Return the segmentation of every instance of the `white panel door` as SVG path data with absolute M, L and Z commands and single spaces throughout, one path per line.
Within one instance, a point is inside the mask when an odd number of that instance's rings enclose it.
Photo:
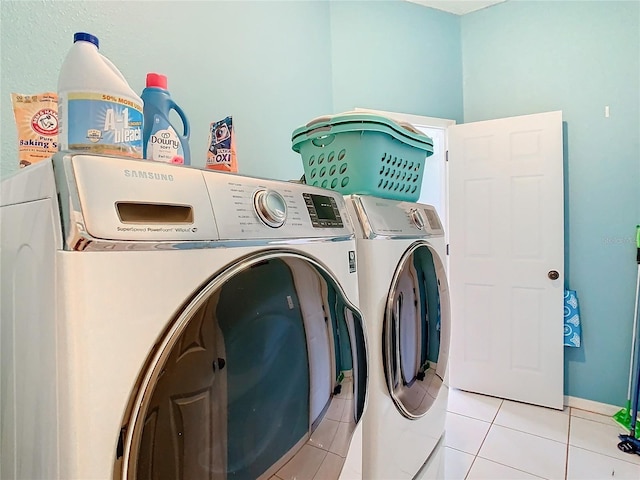
M 449 195 L 450 271 L 452 322 L 450 382 L 456 388 L 559 409 L 563 408 L 563 331 L 564 243 L 562 112 L 545 113 L 458 125 L 449 128 Z

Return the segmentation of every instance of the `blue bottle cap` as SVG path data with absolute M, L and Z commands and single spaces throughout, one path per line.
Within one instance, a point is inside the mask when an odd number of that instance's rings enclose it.
M 78 32 L 74 34 L 74 43 L 80 41 L 86 41 L 92 43 L 98 48 L 99 48 L 99 39 L 95 36 L 91 34 L 83 32 Z

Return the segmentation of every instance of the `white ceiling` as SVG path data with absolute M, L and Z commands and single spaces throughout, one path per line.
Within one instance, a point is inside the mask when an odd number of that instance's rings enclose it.
M 495 4 L 501 3 L 507 0 L 407 0 L 407 1 L 429 7 L 445 11 L 459 15 L 461 15 L 485 8 Z

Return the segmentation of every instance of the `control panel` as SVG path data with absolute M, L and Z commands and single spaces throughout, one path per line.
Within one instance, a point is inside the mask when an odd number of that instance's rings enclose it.
M 402 237 L 406 238 L 417 237 L 429 237 L 444 236 L 444 231 L 435 207 L 424 204 L 397 201 L 370 196 L 352 195 L 348 198 L 352 201 L 357 217 L 367 237 L 381 236 Z
M 350 223 L 343 221 L 346 216 L 346 207 L 343 197 L 338 193 L 302 184 L 269 180 L 203 171 L 221 240 L 236 239 L 280 239 L 349 236 L 353 234 Z
M 335 227 L 340 228 L 344 227 L 339 209 L 337 203 L 334 197 L 323 195 L 304 192 L 303 196 L 313 226 L 319 228 L 330 228 Z
M 66 229 L 71 233 L 69 243 L 76 243 L 80 239 L 116 242 L 204 242 L 232 240 L 267 241 L 328 238 L 349 238 L 354 235 L 343 196 L 336 192 L 302 184 L 249 177 L 163 163 L 114 157 L 65 153 L 54 158 L 54 168 L 63 179 L 61 196 L 69 196 L 64 203 Z

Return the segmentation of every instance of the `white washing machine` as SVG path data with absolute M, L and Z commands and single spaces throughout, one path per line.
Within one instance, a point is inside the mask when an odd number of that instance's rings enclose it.
M 448 395 L 448 386 L 444 383 L 449 347 L 450 323 L 449 293 L 444 263 L 439 253 L 444 251 L 444 232 L 435 208 L 428 205 L 396 201 L 369 196 L 352 195 L 345 198 L 356 229 L 360 304 L 367 328 L 370 360 L 369 404 L 363 420 L 363 475 L 367 480 L 386 479 L 437 478 L 439 457 L 443 448 Z
M 2 183 L 0 218 L 2 225 L 2 290 L 0 344 L 1 477 L 16 479 L 151 479 L 362 478 L 361 418 L 367 393 L 367 353 L 361 315 L 357 308 L 358 292 L 353 231 L 342 195 L 312 187 L 124 158 L 60 154 L 52 160 L 32 165 Z

